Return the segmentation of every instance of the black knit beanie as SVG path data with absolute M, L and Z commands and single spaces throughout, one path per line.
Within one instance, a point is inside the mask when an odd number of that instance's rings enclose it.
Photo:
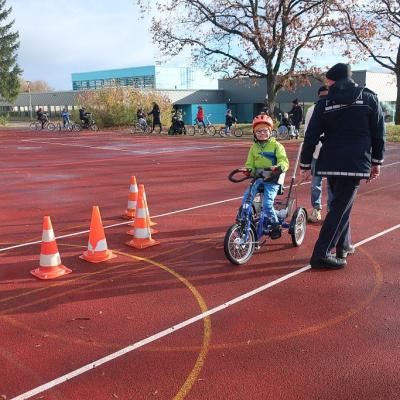
M 341 63 L 337 63 L 328 70 L 326 74 L 326 78 L 331 80 L 333 81 L 337 81 L 348 78 L 351 76 L 351 72 L 350 65 L 348 64 Z

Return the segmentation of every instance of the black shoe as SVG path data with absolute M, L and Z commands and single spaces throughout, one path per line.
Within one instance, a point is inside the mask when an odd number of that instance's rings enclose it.
M 343 249 L 337 249 L 336 252 L 336 257 L 341 259 L 345 259 L 348 255 L 350 255 L 354 254 L 356 250 L 355 246 L 351 245 L 347 248 Z
M 279 224 L 273 224 L 271 228 L 270 235 L 271 239 L 279 239 L 281 236 L 281 225 Z
M 327 257 L 314 260 L 312 259 L 311 258 L 310 263 L 312 268 L 318 268 L 335 269 L 339 269 L 344 267 L 347 263 L 345 259 L 343 259 L 336 257 L 332 255 L 327 256 Z

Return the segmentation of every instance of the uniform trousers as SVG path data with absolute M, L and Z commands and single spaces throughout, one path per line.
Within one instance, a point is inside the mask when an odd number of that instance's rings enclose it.
M 313 251 L 312 260 L 318 260 L 327 257 L 330 251 L 336 247 L 336 250 L 343 249 L 348 249 L 351 245 L 350 220 L 350 216 L 352 208 L 360 182 L 360 178 L 347 177 L 343 176 L 329 176 L 327 179 L 332 195 L 328 213 L 325 219 Z

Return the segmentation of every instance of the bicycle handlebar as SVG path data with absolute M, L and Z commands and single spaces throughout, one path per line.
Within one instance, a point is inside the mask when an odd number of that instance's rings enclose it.
M 243 177 L 239 179 L 235 178 L 235 175 L 239 173 L 243 173 L 244 172 L 240 169 L 236 169 L 231 172 L 228 176 L 228 178 L 231 182 L 235 183 L 239 183 L 249 179 L 251 179 L 255 180 L 259 178 L 267 179 L 267 180 L 271 178 L 271 176 L 265 176 L 264 172 L 271 171 L 271 169 L 270 168 L 266 168 L 261 171 L 257 172 L 255 176 L 247 175 L 249 176 L 244 175 Z

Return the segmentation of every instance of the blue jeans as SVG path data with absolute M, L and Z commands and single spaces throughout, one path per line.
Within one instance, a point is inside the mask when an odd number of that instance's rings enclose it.
M 250 195 L 251 204 L 253 201 L 255 196 L 259 191 L 262 186 L 264 187 L 263 202 L 263 212 L 265 216 L 271 224 L 279 223 L 278 216 L 277 218 L 276 212 L 273 206 L 275 198 L 277 194 L 279 189 L 279 185 L 275 183 L 268 182 L 264 182 L 260 177 L 252 187 Z M 245 192 L 242 201 L 242 206 L 246 202 L 250 189 L 249 187 Z
M 312 158 L 311 167 L 312 177 L 311 188 L 311 203 L 313 208 L 320 210 L 322 209 L 322 182 L 323 176 L 316 176 L 315 172 L 315 168 L 317 159 Z M 330 208 L 330 204 L 332 197 L 332 192 L 328 184 L 327 186 L 327 192 L 328 196 L 327 203 L 328 209 Z
M 322 176 L 316 176 L 315 173 L 315 165 L 317 160 L 313 158 L 312 160 L 311 167 L 312 178 L 311 187 L 311 203 L 313 208 L 316 209 L 321 210 L 322 208 L 321 202 L 322 200 Z

